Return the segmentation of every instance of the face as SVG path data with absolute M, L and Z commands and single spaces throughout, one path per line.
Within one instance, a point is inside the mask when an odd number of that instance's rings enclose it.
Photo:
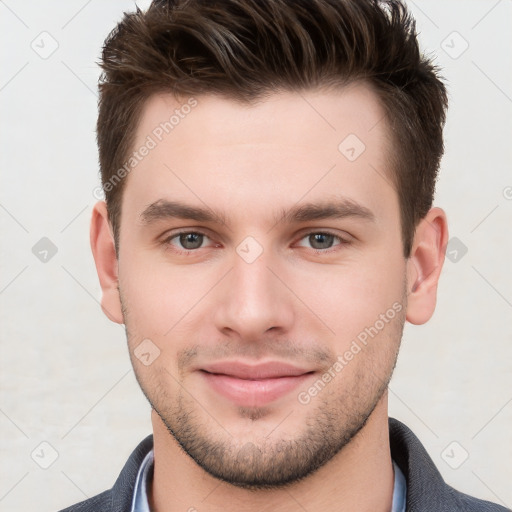
M 180 102 L 167 95 L 153 96 L 146 105 L 137 132 L 134 150 L 150 147 L 129 174 L 123 194 L 119 260 L 119 290 L 132 363 L 141 388 L 170 434 L 205 471 L 218 478 L 244 488 L 277 488 L 310 474 L 340 452 L 362 427 L 383 398 L 396 361 L 406 310 L 406 262 L 402 253 L 399 206 L 386 156 L 392 151 L 383 112 L 373 91 L 360 84 L 335 91 L 282 92 L 250 107 L 215 96 L 201 96 Z M 171 128 L 163 124 L 175 115 Z

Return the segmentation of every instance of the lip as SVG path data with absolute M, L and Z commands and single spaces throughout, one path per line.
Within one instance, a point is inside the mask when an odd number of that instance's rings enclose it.
M 276 361 L 272 361 L 255 365 L 251 365 L 246 363 L 235 361 L 226 361 L 214 363 L 201 367 L 201 370 L 215 374 L 222 374 L 241 379 L 249 379 L 253 380 L 268 379 L 283 377 L 293 377 L 302 375 L 311 372 L 311 370 L 297 367 L 286 363 Z
M 210 388 L 236 404 L 240 406 L 253 407 L 259 407 L 274 401 L 290 392 L 312 376 L 313 370 L 299 368 L 285 363 L 275 362 L 269 362 L 257 365 L 250 365 L 238 362 L 221 362 L 202 367 L 199 372 L 206 381 Z

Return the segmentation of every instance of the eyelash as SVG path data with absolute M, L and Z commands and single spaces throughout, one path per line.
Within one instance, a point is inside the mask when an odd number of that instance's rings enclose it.
M 172 234 L 165 238 L 161 243 L 167 248 L 172 248 L 173 251 L 180 255 L 189 256 L 203 247 L 192 249 L 180 249 L 172 245 L 171 241 L 182 235 L 193 234 L 201 235 L 209 239 L 209 235 L 199 230 L 195 231 L 184 230 Z M 332 233 L 328 231 L 311 231 L 306 233 L 299 239 L 300 241 L 312 235 L 319 234 L 333 236 L 339 243 L 326 249 L 319 249 L 309 248 L 316 254 L 327 254 L 339 250 L 340 246 L 345 246 L 350 244 L 350 241 L 336 234 Z

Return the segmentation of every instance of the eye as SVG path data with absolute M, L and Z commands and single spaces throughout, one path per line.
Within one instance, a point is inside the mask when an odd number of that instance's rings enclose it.
M 182 252 L 191 251 L 204 247 L 204 243 L 210 239 L 203 233 L 197 232 L 180 232 L 172 235 L 168 237 L 163 241 L 164 245 L 173 246 L 178 252 Z
M 196 250 L 210 246 L 215 246 L 211 239 L 204 233 L 195 231 L 182 231 L 171 235 L 164 239 L 162 243 L 166 246 L 170 246 L 175 251 L 179 253 L 190 253 Z M 336 247 L 349 244 L 349 241 L 337 235 L 327 232 L 321 231 L 308 233 L 300 239 L 298 245 L 304 247 L 308 247 L 318 252 L 330 252 L 330 250 L 336 250 Z
M 348 244 L 349 242 L 337 235 L 332 234 L 327 232 L 311 232 L 302 238 L 298 246 L 305 246 L 304 242 L 310 245 L 308 246 L 318 251 L 328 252 L 326 250 L 330 249 L 338 245 Z

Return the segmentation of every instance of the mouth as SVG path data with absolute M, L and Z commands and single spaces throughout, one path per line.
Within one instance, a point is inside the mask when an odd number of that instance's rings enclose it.
M 315 371 L 304 368 L 295 367 L 288 364 L 273 362 L 257 365 L 251 365 L 235 362 L 225 362 L 209 365 L 200 369 L 200 373 L 210 389 L 239 406 L 252 407 L 260 407 L 287 395 L 296 388 L 312 377 Z

